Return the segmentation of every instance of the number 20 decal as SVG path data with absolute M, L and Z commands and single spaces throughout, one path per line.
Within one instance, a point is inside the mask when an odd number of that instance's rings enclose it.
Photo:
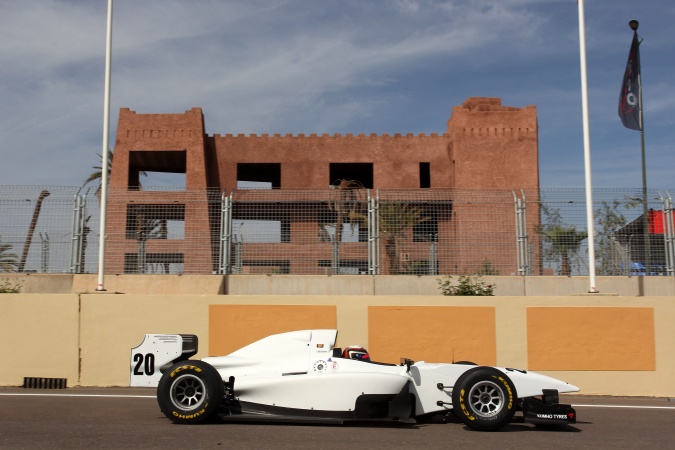
M 133 357 L 133 360 L 135 364 L 133 374 L 136 375 L 143 375 L 152 376 L 155 371 L 155 355 L 152 353 L 148 353 L 144 355 L 140 353 L 136 353 Z M 144 371 L 142 370 L 144 367 Z

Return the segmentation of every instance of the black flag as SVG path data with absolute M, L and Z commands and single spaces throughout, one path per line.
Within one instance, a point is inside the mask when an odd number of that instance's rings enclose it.
M 639 42 L 637 33 L 635 31 L 629 54 L 620 95 L 618 112 L 624 126 L 630 129 L 642 131 L 642 127 L 640 113 L 642 107 L 640 93 L 641 88 L 640 83 L 640 69 Z

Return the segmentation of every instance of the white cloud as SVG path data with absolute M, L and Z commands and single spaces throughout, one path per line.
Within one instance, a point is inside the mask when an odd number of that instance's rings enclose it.
M 537 104 L 540 122 L 540 159 L 543 185 L 564 184 L 578 166 L 577 156 L 561 161 L 562 147 L 571 147 L 569 154 L 578 155 L 581 148 L 577 4 L 567 0 L 382 0 L 378 1 L 236 0 L 115 0 L 112 111 L 113 132 L 119 107 L 128 107 L 139 112 L 181 112 L 197 105 L 204 108 L 208 133 L 375 132 L 442 131 L 451 107 L 471 96 L 495 95 L 516 106 Z M 77 185 L 87 176 L 101 147 L 106 1 L 33 0 L 3 3 L 0 24 L 0 150 L 6 156 L 0 166 L 0 183 Z M 666 148 L 673 119 L 668 113 L 674 92 L 667 55 L 673 53 L 672 25 L 675 11 L 654 0 L 618 0 L 610 5 L 586 4 L 593 147 L 598 149 L 596 170 L 616 174 L 627 168 L 610 164 L 602 153 L 617 146 L 615 102 L 631 36 L 624 11 L 640 10 L 641 32 L 646 38 L 642 56 L 649 66 L 649 95 L 650 139 L 659 149 Z M 656 156 L 662 168 L 667 154 L 658 149 Z M 30 176 L 22 167 L 31 166 Z

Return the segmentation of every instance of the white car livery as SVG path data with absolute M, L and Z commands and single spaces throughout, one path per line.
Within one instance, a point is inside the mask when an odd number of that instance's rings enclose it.
M 518 410 L 522 410 L 524 421 L 537 424 L 568 424 L 576 422 L 576 413 L 570 405 L 558 403 L 558 394 L 579 391 L 578 387 L 548 376 L 519 369 L 479 366 L 469 362 L 449 363 L 429 363 L 404 359 L 400 365 L 395 365 L 342 357 L 342 349 L 334 348 L 338 330 L 301 330 L 269 336 L 227 355 L 193 360 L 187 359 L 197 353 L 198 338 L 193 335 L 147 335 L 142 345 L 132 350 L 131 386 L 157 385 L 157 398 L 161 411 L 174 422 L 192 424 L 215 420 L 298 421 L 342 423 L 348 421 L 393 421 L 412 423 L 452 412 L 470 428 L 489 431 L 498 429 L 509 423 Z

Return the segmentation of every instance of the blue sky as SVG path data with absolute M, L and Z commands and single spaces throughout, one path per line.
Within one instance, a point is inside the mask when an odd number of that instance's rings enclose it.
M 140 113 L 179 113 L 196 106 L 204 109 L 207 133 L 443 133 L 452 108 L 472 96 L 500 97 L 507 106 L 537 105 L 540 130 L 540 171 L 542 187 L 581 188 L 584 182 L 579 55 L 578 7 L 576 0 L 325 0 L 114 0 L 111 138 L 113 144 L 119 107 L 127 107 Z M 105 32 L 107 0 L 0 0 L 0 185 L 78 186 L 90 174 L 102 149 Z M 640 20 L 648 187 L 675 192 L 675 114 L 675 3 L 652 0 L 585 1 L 593 186 L 603 188 L 637 188 L 641 186 L 640 132 L 624 129 L 617 115 L 618 94 L 632 36 L 628 20 Z

